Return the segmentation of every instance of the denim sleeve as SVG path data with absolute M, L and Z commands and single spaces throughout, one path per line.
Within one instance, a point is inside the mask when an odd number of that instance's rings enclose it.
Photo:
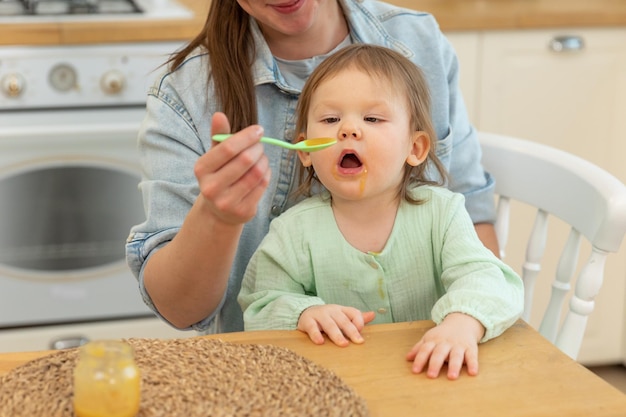
M 466 202 L 466 207 L 474 223 L 480 223 L 484 222 L 493 223 L 495 219 L 494 192 L 495 182 L 489 173 L 485 172 L 480 162 L 482 154 L 476 131 L 470 122 L 459 85 L 459 63 L 455 52 L 452 46 L 442 33 L 440 39 L 443 58 L 443 64 L 448 75 L 449 93 L 449 128 L 447 136 L 440 136 L 437 152 L 449 170 L 449 188 L 464 195 Z
M 147 100 L 147 113 L 142 123 L 138 137 L 138 143 L 142 173 L 142 180 L 139 186 L 142 194 L 146 219 L 143 223 L 133 226 L 126 244 L 126 258 L 129 268 L 138 280 L 141 295 L 145 304 L 155 312 L 157 316 L 167 322 L 165 318 L 159 313 L 145 287 L 143 274 L 146 261 L 157 251 L 172 240 L 179 230 L 198 193 L 198 185 L 193 171 L 196 160 L 207 150 L 201 138 L 207 136 L 205 132 L 210 121 L 208 116 L 205 125 L 198 126 L 183 104 L 183 100 L 176 94 L 175 89 L 169 87 L 165 76 L 160 83 L 150 89 Z M 218 308 L 214 314 L 186 329 L 205 331 L 211 327 L 220 309 Z
M 131 233 L 126 243 L 126 256 L 127 262 L 132 272 L 138 280 L 140 293 L 143 301 L 162 321 L 174 327 L 157 309 L 145 287 L 144 282 L 143 270 L 147 260 L 163 246 L 166 244 L 175 236 L 179 229 L 172 229 L 151 234 L 139 232 L 135 233 Z M 213 328 L 217 326 L 217 319 L 220 310 L 225 301 L 226 293 L 225 293 L 220 304 L 214 314 L 191 326 L 180 330 L 195 330 L 201 332 L 213 333 L 216 332 Z

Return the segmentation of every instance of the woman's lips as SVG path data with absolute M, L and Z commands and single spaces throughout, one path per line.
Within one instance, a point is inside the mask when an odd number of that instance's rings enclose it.
M 285 14 L 290 14 L 295 12 L 299 10 L 305 2 L 307 0 L 292 0 L 288 1 L 278 4 L 269 5 L 277 11 L 277 12 Z

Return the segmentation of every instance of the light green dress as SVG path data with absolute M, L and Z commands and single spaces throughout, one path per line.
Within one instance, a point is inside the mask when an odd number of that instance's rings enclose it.
M 523 284 L 518 275 L 489 251 L 477 237 L 472 221 L 465 209 L 463 196 L 443 188 L 423 186 L 414 190 L 415 196 L 428 201 L 418 206 L 401 201 L 391 234 L 381 253 L 365 253 L 356 249 L 345 240 L 335 222 L 328 195 L 312 197 L 295 206 L 274 220 L 267 235 L 253 256 L 246 271 L 238 300 L 244 312 L 245 329 L 295 329 L 302 310 L 314 305 L 339 304 L 377 313 L 373 323 L 384 323 L 431 319 L 439 324 L 448 313 L 460 312 L 473 316 L 487 329 L 482 341 L 498 336 L 520 317 L 523 307 Z

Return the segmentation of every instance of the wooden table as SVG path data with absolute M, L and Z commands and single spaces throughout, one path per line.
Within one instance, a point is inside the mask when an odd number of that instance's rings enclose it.
M 339 348 L 329 342 L 321 346 L 313 345 L 304 334 L 297 331 L 276 331 L 246 332 L 205 336 L 232 342 L 270 344 L 289 348 L 321 365 L 331 369 L 366 399 L 372 416 L 444 416 L 459 417 L 482 416 L 512 417 L 517 416 L 600 417 L 609 416 L 626 417 L 626 396 L 603 380 L 562 353 L 524 322 L 520 321 L 498 338 L 481 345 L 479 353 L 480 371 L 478 376 L 471 377 L 464 373 L 455 381 L 450 381 L 443 375 L 434 380 L 410 373 L 410 363 L 404 359 L 407 352 L 425 331 L 434 325 L 429 321 L 367 326 L 364 332 L 365 344 Z M 29 360 L 47 354 L 46 352 L 0 354 L 0 375 Z

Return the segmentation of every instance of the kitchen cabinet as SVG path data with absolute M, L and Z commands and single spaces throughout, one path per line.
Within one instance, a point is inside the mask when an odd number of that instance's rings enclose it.
M 461 87 L 469 103 L 471 117 L 478 129 L 525 138 L 563 149 L 591 161 L 610 172 L 622 181 L 626 183 L 626 165 L 623 161 L 626 150 L 626 117 L 626 48 L 626 28 L 575 28 L 552 30 L 526 30 L 455 32 L 449 33 L 452 43 L 458 50 L 462 71 L 469 71 L 475 85 Z M 596 310 L 592 313 L 579 357 L 580 362 L 591 365 L 609 363 L 626 362 L 626 244 L 623 244 L 620 253 L 609 257 L 606 265 L 604 286 L 596 299 Z M 549 245 L 544 258 L 544 270 L 538 279 L 534 313 L 531 317 L 531 325 L 538 326 L 540 322 L 540 309 L 547 304 L 554 269 L 560 254 L 560 246 L 567 236 L 566 228 L 558 220 L 552 222 L 558 236 L 558 245 Z M 516 209 L 523 213 L 524 220 L 513 225 L 509 242 L 506 261 L 518 270 L 523 261 L 526 234 L 533 222 L 530 211 L 521 206 Z M 589 248 L 584 246 L 580 252 L 587 255 Z M 467 54 L 477 54 L 468 60 Z M 461 82 L 470 80 L 464 76 Z
M 622 180 L 626 182 L 626 171 L 622 156 L 626 148 L 623 136 L 626 126 L 626 58 L 626 29 L 570 29 L 554 31 L 534 31 L 486 32 L 482 34 L 482 82 L 479 89 L 480 105 L 477 123 L 482 129 L 525 136 L 571 152 L 602 166 Z M 566 39 L 560 44 L 572 43 L 576 49 L 555 52 L 550 45 L 559 45 L 558 39 Z

